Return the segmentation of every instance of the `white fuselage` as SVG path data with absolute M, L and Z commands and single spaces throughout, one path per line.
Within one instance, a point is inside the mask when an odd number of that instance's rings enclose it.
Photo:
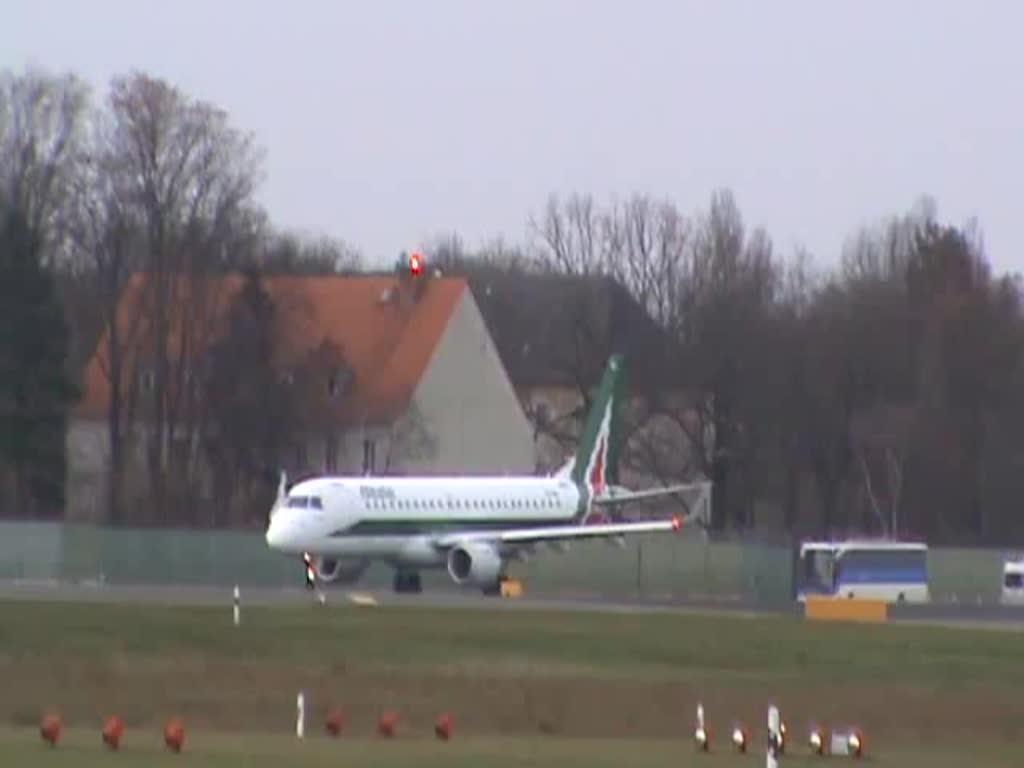
M 378 560 L 414 567 L 444 567 L 445 555 L 430 543 L 430 536 L 453 530 L 469 532 L 568 524 L 580 513 L 581 491 L 570 479 L 555 477 L 459 477 L 375 478 L 323 477 L 300 482 L 291 489 L 283 503 L 274 512 L 265 537 L 270 548 L 288 554 L 308 554 L 344 559 Z

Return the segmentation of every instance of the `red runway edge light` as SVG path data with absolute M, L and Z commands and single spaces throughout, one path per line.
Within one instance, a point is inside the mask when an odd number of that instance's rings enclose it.
M 438 718 L 435 724 L 435 734 L 438 739 L 446 741 L 450 739 L 453 726 L 452 717 L 449 713 L 443 713 Z
M 102 730 L 102 739 L 104 744 L 111 750 L 116 751 L 120 745 L 124 730 L 124 726 L 123 722 L 119 716 L 114 715 L 107 719 Z
M 339 709 L 332 709 L 328 714 L 325 725 L 328 734 L 333 737 L 338 737 L 341 733 L 344 727 L 344 713 Z
M 394 737 L 398 719 L 397 713 L 390 711 L 386 711 L 381 714 L 378 723 L 378 732 L 380 736 L 387 738 Z
M 59 741 L 61 729 L 61 719 L 58 715 L 52 714 L 48 714 L 41 720 L 40 731 L 40 735 L 43 740 L 52 747 L 55 747 Z
M 164 733 L 164 741 L 167 748 L 176 753 L 180 753 L 184 745 L 185 735 L 184 725 L 181 719 L 176 717 L 171 719 L 165 724 Z

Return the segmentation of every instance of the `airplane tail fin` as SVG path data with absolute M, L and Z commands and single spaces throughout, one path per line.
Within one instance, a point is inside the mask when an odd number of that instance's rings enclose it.
M 621 355 L 612 355 L 592 403 L 569 474 L 574 482 L 587 497 L 581 513 L 585 517 L 590 507 L 590 499 L 604 492 L 607 486 L 617 482 L 619 453 L 621 448 L 620 403 L 623 386 L 624 363 Z

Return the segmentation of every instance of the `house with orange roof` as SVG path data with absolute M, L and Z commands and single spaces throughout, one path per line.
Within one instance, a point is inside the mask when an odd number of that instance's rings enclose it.
M 504 474 L 532 472 L 535 465 L 533 433 L 465 278 L 398 273 L 391 275 L 323 276 L 268 276 L 261 281 L 278 317 L 273 365 L 285 385 L 293 388 L 304 429 L 282 460 L 291 477 L 319 474 Z M 115 329 L 106 329 L 84 371 L 81 397 L 68 431 L 68 520 L 105 520 L 111 448 L 109 421 L 115 399 L 127 438 L 123 493 L 127 509 L 145 499 L 145 479 L 154 459 L 145 448 L 153 423 L 154 403 L 163 403 L 166 461 L 181 452 L 193 464 L 203 463 L 196 435 L 204 429 L 203 404 L 189 383 L 197 378 L 207 353 L 224 335 L 228 309 L 246 281 L 241 274 L 198 278 L 162 294 L 170 307 L 162 332 L 168 354 L 157 358 L 153 280 L 135 274 L 121 295 Z M 200 466 L 193 477 L 196 484 L 211 486 L 217 479 Z M 119 338 L 120 365 L 111 365 L 111 330 Z M 153 395 L 157 379 L 166 382 L 162 396 Z

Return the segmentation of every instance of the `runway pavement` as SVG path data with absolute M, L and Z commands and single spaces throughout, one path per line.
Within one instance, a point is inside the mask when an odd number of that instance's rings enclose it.
M 576 610 L 615 613 L 660 612 L 722 614 L 754 618 L 775 615 L 801 615 L 800 605 L 794 603 L 769 608 L 752 603 L 686 599 L 621 600 L 592 595 L 524 597 L 513 599 L 486 597 L 472 591 L 455 588 L 427 590 L 418 595 L 401 595 L 388 591 L 335 588 L 325 590 L 327 605 L 436 607 L 508 610 Z M 0 599 L 146 603 L 190 605 L 230 605 L 233 587 L 198 585 L 111 585 L 21 581 L 0 581 Z M 923 623 L 947 626 L 1024 630 L 1024 606 L 1007 606 L 996 604 L 948 604 L 891 606 L 890 621 L 901 623 Z M 240 592 L 242 605 L 274 605 L 310 603 L 316 600 L 315 594 L 303 588 L 285 589 L 280 588 L 243 587 Z
M 389 591 L 329 588 L 324 593 L 329 605 L 343 605 L 472 608 L 491 608 L 499 610 L 580 610 L 616 613 L 695 611 L 716 611 L 753 616 L 766 612 L 751 605 L 713 603 L 709 601 L 693 601 L 681 602 L 652 600 L 627 602 L 595 596 L 499 598 L 482 596 L 470 590 L 449 589 L 425 590 L 420 595 L 398 594 Z M 200 585 L 100 585 L 31 581 L 0 581 L 0 599 L 145 603 L 188 605 L 230 605 L 234 588 Z M 240 588 L 240 600 L 243 605 L 276 605 L 314 602 L 317 594 L 303 588 L 255 588 Z

